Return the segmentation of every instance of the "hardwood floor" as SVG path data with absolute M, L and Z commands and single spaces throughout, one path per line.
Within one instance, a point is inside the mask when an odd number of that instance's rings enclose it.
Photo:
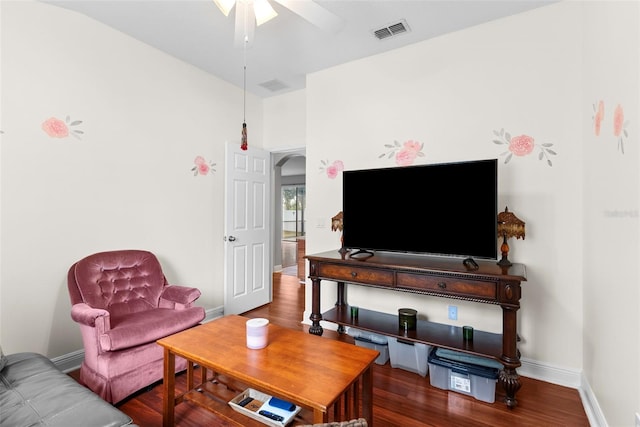
M 529 426 L 533 427 L 550 426 L 590 426 L 577 390 L 528 378 L 521 377 L 522 386 L 517 395 L 519 404 L 515 409 L 508 409 L 501 401 L 504 396 L 503 390 L 496 386 L 496 402 L 491 404 L 454 392 L 446 391 L 430 386 L 429 379 L 405 370 L 393 368 L 388 364 L 374 366 L 374 425 L 379 426 L 425 427 L 430 426 L 483 426 L 500 427 Z M 308 332 L 308 326 L 300 323 L 304 309 L 304 284 L 299 283 L 298 277 L 282 275 L 277 272 L 274 276 L 274 302 L 243 314 L 248 317 L 265 317 L 275 324 Z M 162 384 L 156 384 L 116 405 L 141 427 L 162 426 Z M 233 425 L 206 410 L 187 403 L 176 406 L 177 425 L 181 427 L 222 426 Z M 323 338 L 352 342 L 352 337 L 325 330 Z M 178 390 L 185 387 L 185 375 L 179 375 L 177 382 Z M 70 374 L 77 379 L 77 371 Z

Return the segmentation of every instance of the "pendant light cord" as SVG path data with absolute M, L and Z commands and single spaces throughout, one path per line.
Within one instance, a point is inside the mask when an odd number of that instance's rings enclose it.
M 243 91 L 243 122 L 246 123 L 246 68 L 247 70 L 246 63 L 246 52 L 248 40 L 248 35 L 245 34 L 244 45 L 244 70 Z
M 247 38 L 248 38 L 245 34 L 244 45 L 244 80 L 242 90 L 243 90 L 242 107 L 242 120 L 245 124 L 247 121 Z

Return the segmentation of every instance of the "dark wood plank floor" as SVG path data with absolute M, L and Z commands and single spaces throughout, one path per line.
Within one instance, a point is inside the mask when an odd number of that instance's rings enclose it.
M 483 426 L 500 427 L 529 426 L 533 427 L 550 426 L 590 426 L 577 390 L 528 378 L 521 377 L 522 386 L 517 395 L 519 404 L 515 409 L 508 409 L 501 401 L 505 394 L 497 385 L 496 390 L 496 402 L 491 404 L 454 392 L 445 391 L 431 386 L 428 378 L 401 369 L 393 368 L 388 364 L 374 366 L 374 422 L 376 426 L 401 426 L 405 427 L 438 426 Z M 308 332 L 308 326 L 300 323 L 304 309 L 304 286 L 297 278 L 276 273 L 274 277 L 274 302 L 244 314 L 248 317 L 268 317 L 272 323 Z M 117 405 L 122 411 L 126 413 L 141 427 L 153 427 L 162 425 L 162 384 L 157 384 L 138 393 Z M 217 417 L 208 411 L 184 402 L 176 408 L 177 425 L 181 427 L 222 426 L 231 425 L 226 421 Z M 353 342 L 352 337 L 325 330 L 323 338 Z M 176 387 L 185 387 L 184 375 L 179 375 Z M 70 374 L 77 379 L 77 371 Z

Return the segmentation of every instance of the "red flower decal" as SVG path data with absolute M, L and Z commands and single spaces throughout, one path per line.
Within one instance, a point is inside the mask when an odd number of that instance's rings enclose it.
M 509 143 L 509 151 L 517 156 L 524 156 L 529 154 L 533 151 L 534 147 L 534 140 L 532 137 L 525 135 L 521 135 L 512 137 Z
M 76 127 L 77 126 L 83 123 L 83 122 L 79 120 L 71 121 L 70 116 L 67 116 L 65 121 L 52 117 L 44 121 L 41 127 L 50 137 L 59 138 L 64 138 L 70 135 L 80 140 L 84 132 Z
M 208 163 L 203 156 L 197 156 L 194 160 L 195 165 L 191 170 L 194 174 L 194 176 L 201 175 L 206 175 L 210 172 L 216 172 L 213 168 L 215 165 L 215 163 Z
M 69 130 L 65 122 L 56 118 L 52 117 L 42 122 L 42 128 L 50 137 L 61 138 L 66 138 L 69 134 Z
M 413 164 L 417 157 L 422 157 L 425 155 L 422 151 L 424 144 L 413 140 L 408 140 L 401 144 L 397 141 L 394 141 L 394 144 L 385 144 L 385 148 L 389 149 L 389 151 L 380 155 L 379 158 L 385 157 L 390 158 L 395 156 L 396 164 L 400 166 L 407 166 Z
M 494 130 L 494 135 L 497 137 L 492 142 L 498 145 L 508 145 L 508 150 L 500 154 L 505 157 L 505 164 L 509 162 L 514 155 L 520 157 L 526 156 L 532 153 L 537 146 L 539 150 L 538 158 L 539 160 L 546 159 L 547 165 L 552 166 L 551 156 L 558 154 L 552 149 L 553 145 L 552 143 L 544 143 L 536 145 L 533 137 L 526 135 L 514 136 L 513 138 L 510 133 L 505 131 L 504 128 L 499 131 Z
M 614 112 L 614 136 L 619 137 L 623 129 L 624 119 L 624 113 L 622 107 L 618 104 Z
M 594 132 L 596 136 L 600 136 L 601 123 L 604 117 L 604 105 L 603 101 L 599 101 L 598 105 L 597 110 L 594 115 Z
M 322 161 L 322 165 L 320 168 L 321 171 L 325 171 L 329 179 L 335 179 L 338 175 L 338 174 L 344 170 L 344 163 L 340 160 L 336 160 L 331 164 L 327 161 Z

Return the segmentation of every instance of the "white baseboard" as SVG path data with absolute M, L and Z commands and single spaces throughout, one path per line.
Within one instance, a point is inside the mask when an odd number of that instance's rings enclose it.
M 587 379 L 584 374 L 581 376 L 582 380 L 581 386 L 579 389 L 581 399 L 588 419 L 592 427 L 608 427 L 608 424 L 602 411 L 595 395 Z
M 518 369 L 518 373 L 523 376 L 559 385 L 576 389 L 579 393 L 587 417 L 591 426 L 596 427 L 607 427 L 608 425 L 595 395 L 582 371 L 573 370 L 547 365 L 530 359 L 522 358 L 522 366 Z
M 84 350 L 79 350 L 51 359 L 52 361 L 62 372 L 67 373 L 79 369 L 84 358 Z M 206 310 L 205 314 L 205 318 L 201 323 L 206 323 L 210 321 L 223 316 L 225 307 L 222 306 Z

